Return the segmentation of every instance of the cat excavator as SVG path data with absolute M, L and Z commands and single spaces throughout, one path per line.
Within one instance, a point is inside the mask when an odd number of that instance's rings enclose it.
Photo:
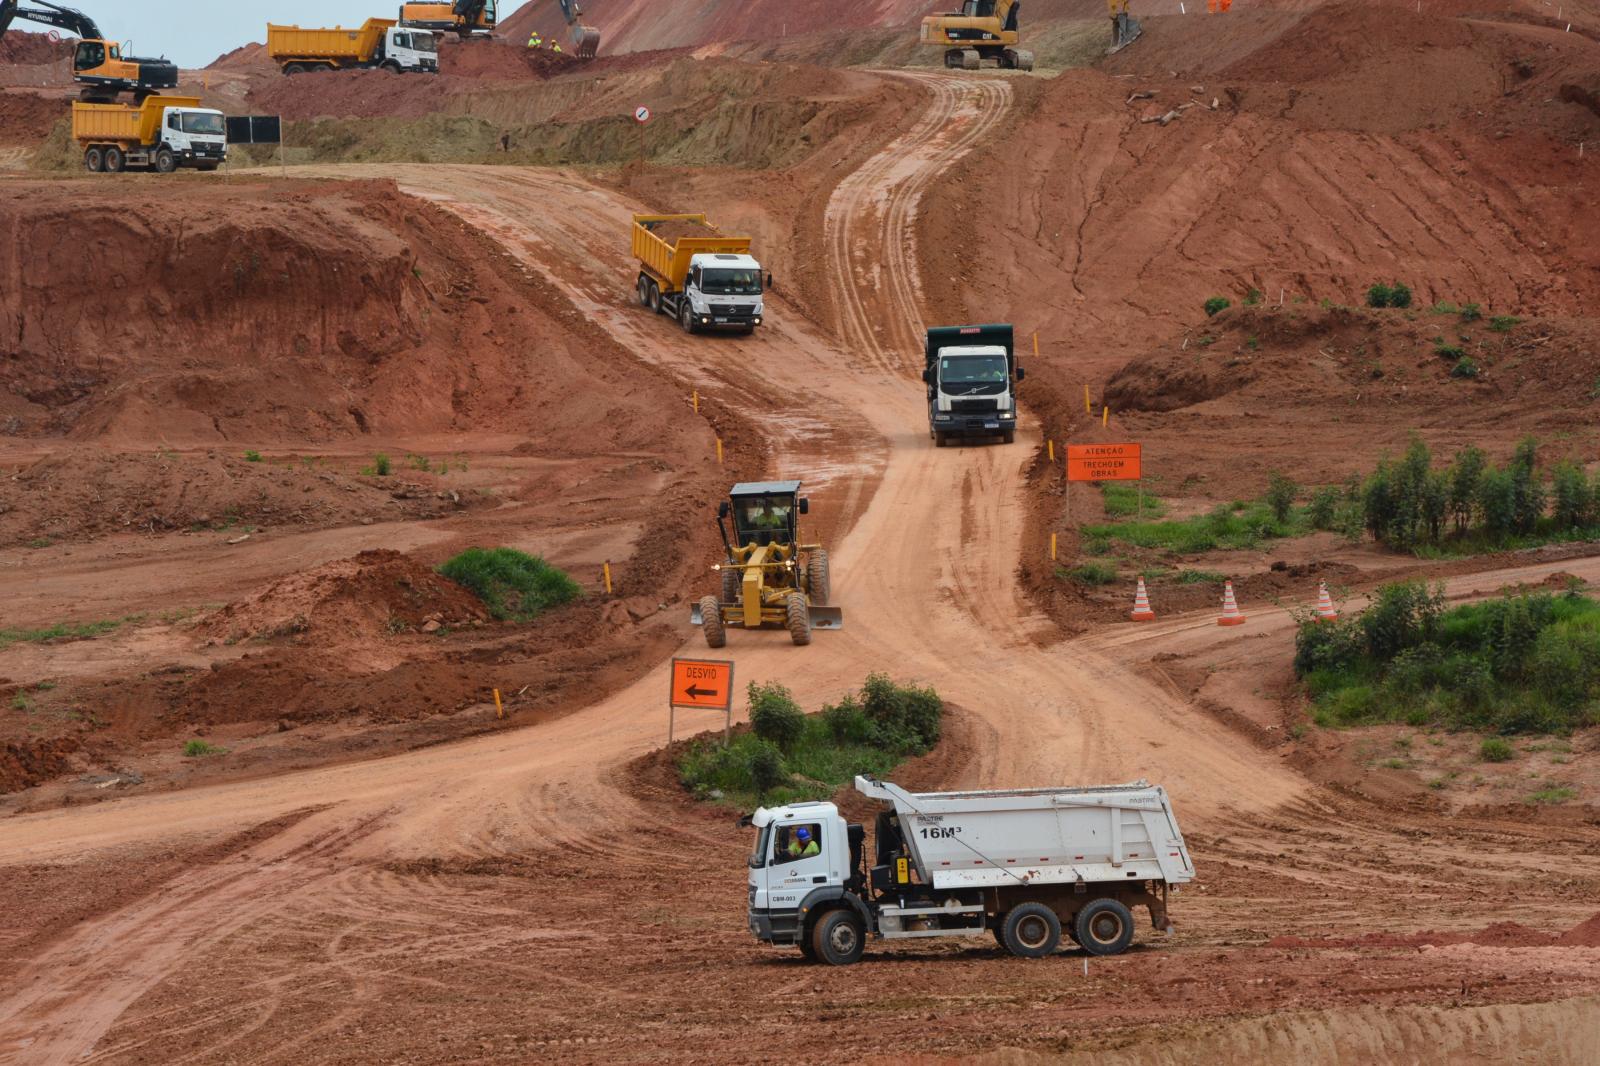
M 178 67 L 167 59 L 151 59 L 122 55 L 120 43 L 105 40 L 94 20 L 80 11 L 42 0 L 31 0 L 32 6 L 23 7 L 20 0 L 0 0 L 0 37 L 4 36 L 14 21 L 21 20 L 56 27 L 80 38 L 73 56 L 73 77 L 81 86 L 80 99 L 93 102 L 114 102 L 122 92 L 131 92 L 137 103 L 160 90 L 177 87 Z
M 1016 48 L 1020 38 L 1019 30 L 1020 0 L 964 0 L 960 11 L 926 16 L 921 23 L 921 43 L 945 48 L 945 67 L 976 71 L 983 62 L 992 62 L 1003 69 L 1033 70 L 1034 58 L 1032 51 Z

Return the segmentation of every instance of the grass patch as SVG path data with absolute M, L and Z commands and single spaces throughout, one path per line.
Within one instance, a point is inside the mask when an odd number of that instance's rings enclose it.
M 1100 484 L 1106 516 L 1113 518 L 1124 518 L 1140 515 L 1140 491 L 1137 485 L 1124 482 L 1104 482 Z M 1153 494 L 1146 492 L 1143 496 L 1143 515 L 1152 519 L 1161 517 L 1167 512 L 1167 506 Z
M 1480 746 L 1479 755 L 1483 762 L 1500 763 L 1507 762 L 1513 759 L 1515 754 L 1514 748 L 1504 739 L 1496 737 L 1491 737 L 1484 740 Z
M 1576 798 L 1578 793 L 1574 787 L 1558 786 L 1534 792 L 1527 797 L 1528 803 L 1536 805 L 1558 805 Z
M 1512 316 L 1493 316 L 1490 320 L 1489 328 L 1493 331 L 1503 333 L 1509 332 L 1512 328 L 1520 323 L 1522 319 Z
M 199 758 L 227 754 L 228 750 L 223 748 L 212 745 L 202 739 L 193 739 L 184 744 L 183 755 L 188 758 Z
M 1212 317 L 1231 306 L 1231 301 L 1225 297 L 1219 296 L 1214 296 L 1207 299 L 1203 305 L 1203 309 L 1207 317 Z
M 1091 561 L 1069 569 L 1057 568 L 1057 575 L 1074 583 L 1087 586 L 1102 586 L 1116 582 L 1118 575 L 1116 568 L 1113 564 Z
M 1504 597 L 1445 610 L 1442 592 L 1416 581 L 1383 586 L 1366 612 L 1329 624 L 1303 618 L 1296 637 L 1295 669 L 1314 702 L 1313 718 L 1325 727 L 1390 722 L 1508 734 L 1553 734 L 1600 723 L 1600 603 L 1573 590 L 1560 596 L 1543 593 Z M 1517 752 L 1503 736 L 1489 736 L 1480 744 L 1479 758 L 1487 762 L 1508 762 Z
M 437 568 L 440 574 L 473 592 L 497 620 L 530 621 L 546 610 L 569 602 L 582 594 L 581 587 L 564 572 L 548 564 L 538 557 L 513 548 L 470 548 Z
M 1082 531 L 1086 537 L 1120 541 L 1141 548 L 1165 550 L 1181 554 L 1195 554 L 1219 549 L 1238 550 L 1253 548 L 1266 540 L 1294 536 L 1305 531 L 1298 515 L 1285 522 L 1278 521 L 1269 505 L 1263 502 L 1219 506 L 1206 514 L 1184 519 L 1121 523 L 1113 525 L 1088 526 Z
M 1221 584 L 1226 580 L 1225 575 L 1211 571 L 1192 569 L 1183 569 L 1178 572 L 1175 579 L 1178 584 Z
M 35 538 L 27 542 L 26 546 L 31 549 L 43 549 L 52 546 L 52 541 L 48 538 L 41 537 Z
M 747 810 L 762 804 L 773 805 L 827 797 L 858 774 L 886 775 L 905 759 L 929 751 L 941 736 L 943 703 L 932 689 L 898 685 L 882 674 L 869 675 L 862 689 L 810 716 L 803 713 L 785 687 L 776 683 L 748 686 L 752 729 L 735 737 L 727 746 L 710 739 L 691 743 L 677 764 L 681 782 L 697 796 Z
M 374 460 L 371 465 L 360 468 L 358 473 L 363 476 L 374 476 L 385 477 L 390 475 L 392 471 L 392 463 L 390 457 L 383 453 L 379 453 L 374 456 Z
M 84 623 L 61 623 L 38 629 L 0 629 L 0 650 L 16 643 L 40 643 L 61 638 L 88 639 L 112 632 L 131 619 L 119 619 Z
M 258 463 L 262 462 L 262 457 L 258 450 L 248 450 L 243 453 L 243 457 L 246 462 L 254 463 Z

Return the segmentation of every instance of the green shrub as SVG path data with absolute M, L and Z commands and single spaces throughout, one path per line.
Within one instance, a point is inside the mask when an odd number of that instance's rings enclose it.
M 1511 316 L 1493 316 L 1490 321 L 1490 329 L 1496 332 L 1508 332 L 1516 325 L 1520 323 L 1521 319 Z
M 1266 500 L 1277 522 L 1281 524 L 1288 523 L 1291 517 L 1295 498 L 1298 492 L 1298 485 L 1279 471 L 1272 471 L 1269 476 L 1269 483 Z
M 212 745 L 203 740 L 194 739 L 189 741 L 184 745 L 183 752 L 184 757 L 194 758 L 205 757 L 215 755 L 226 754 L 226 750 Z
M 1396 281 L 1389 289 L 1388 306 L 1394 308 L 1410 308 L 1412 301 L 1412 293 L 1409 287 L 1403 283 Z
M 1433 353 L 1440 357 L 1459 360 L 1466 356 L 1464 348 L 1439 341 L 1435 345 Z
M 1375 283 L 1368 288 L 1366 295 L 1367 306 L 1374 308 L 1385 308 L 1390 306 L 1391 290 L 1388 285 L 1381 283 Z
M 1477 363 L 1470 357 L 1463 355 L 1450 370 L 1450 377 L 1461 379 L 1476 379 L 1480 374 L 1480 369 Z
M 391 462 L 389 457 L 383 453 L 379 453 L 374 456 L 373 470 L 377 476 L 389 476 L 391 472 Z
M 1180 584 L 1221 584 L 1226 580 L 1225 575 L 1212 571 L 1192 569 L 1182 569 L 1176 575 L 1175 580 Z
M 1462 305 L 1460 313 L 1463 320 L 1468 321 L 1476 321 L 1482 318 L 1482 313 L 1480 305 L 1476 303 L 1467 303 Z
M 1494 763 L 1501 763 L 1509 761 L 1514 757 L 1515 752 L 1512 746 L 1502 738 L 1491 737 L 1483 740 L 1480 746 L 1479 755 L 1483 761 Z
M 869 743 L 873 735 L 872 725 L 859 701 L 851 694 L 837 704 L 824 706 L 821 713 L 830 734 L 836 743 L 857 745 Z
M 1527 797 L 1530 803 L 1540 805 L 1556 805 L 1570 801 L 1577 797 L 1577 790 L 1571 787 L 1559 786 L 1534 792 Z
M 748 685 L 749 717 L 753 732 L 785 752 L 792 751 L 806 727 L 805 715 L 793 698 L 789 690 L 778 682 L 770 682 L 761 686 L 754 682 Z
M 1109 584 L 1117 580 L 1117 571 L 1114 565 L 1098 562 L 1087 562 L 1063 572 L 1067 579 L 1077 584 L 1089 586 L 1099 586 Z
M 253 463 L 258 463 L 262 461 L 262 457 L 258 450 L 248 450 L 242 455 L 245 461 Z
M 930 749 L 940 738 L 943 703 L 932 689 L 897 686 L 885 674 L 875 673 L 867 678 L 862 691 L 863 711 L 873 727 L 877 743 L 890 750 L 905 754 L 920 754 Z
M 1444 601 L 1443 584 L 1430 590 L 1423 581 L 1393 583 L 1380 588 L 1373 602 L 1359 617 L 1368 655 L 1379 662 L 1386 664 L 1402 651 L 1429 641 L 1437 631 Z
M 1447 301 L 1438 301 L 1431 309 L 1434 314 L 1457 314 L 1460 310 L 1454 303 Z
M 1231 301 L 1225 297 L 1219 296 L 1213 296 L 1205 301 L 1203 307 L 1205 313 L 1208 317 L 1212 317 L 1231 306 Z
M 1323 486 L 1314 493 L 1307 508 L 1307 519 L 1315 530 L 1329 531 L 1337 529 L 1337 519 L 1339 503 L 1339 490 L 1330 486 Z
M 787 783 L 789 779 L 780 751 L 772 743 L 761 741 L 751 747 L 748 756 L 748 771 L 751 784 L 758 797 L 764 797 L 775 789 Z
M 1263 295 L 1261 291 L 1254 288 L 1250 288 L 1242 301 L 1247 306 L 1253 306 L 1261 304 L 1263 299 Z
M 481 600 L 496 619 L 529 622 L 546 610 L 567 603 L 581 595 L 581 587 L 561 570 L 551 566 L 538 557 L 514 549 L 501 547 L 492 549 L 471 548 L 457 555 L 438 568 L 440 574 L 471 591 Z

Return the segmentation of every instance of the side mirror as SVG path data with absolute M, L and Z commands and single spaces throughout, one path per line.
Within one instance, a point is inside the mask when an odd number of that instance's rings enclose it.
M 731 504 L 727 501 L 722 501 L 719 507 L 718 514 L 719 519 L 725 519 L 729 517 L 731 513 Z
M 809 500 L 805 498 L 799 499 L 799 513 L 804 515 L 809 513 Z
M 1015 377 L 1018 382 L 1021 382 L 1025 377 L 1025 369 L 1019 366 L 1016 370 Z
M 774 287 L 773 275 L 770 272 L 766 275 L 765 282 L 765 288 L 770 289 Z
M 933 371 L 931 367 L 926 367 L 922 373 L 922 380 L 927 384 L 933 384 Z
M 739 828 L 750 828 L 753 824 L 753 814 L 744 814 L 739 817 L 737 824 Z

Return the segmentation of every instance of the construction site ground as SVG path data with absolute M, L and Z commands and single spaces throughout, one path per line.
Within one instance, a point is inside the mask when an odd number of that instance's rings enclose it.
M 1105 59 L 1103 7 L 1044 3 L 1040 72 L 946 72 L 905 42 L 922 10 L 890 3 L 852 29 L 816 3 L 675 20 L 627 0 L 591 65 L 490 41 L 447 45 L 438 80 L 359 72 L 283 80 L 255 45 L 183 77 L 217 107 L 284 113 L 290 147 L 213 175 L 81 175 L 59 118 L 72 91 L 59 47 L 13 30 L 0 47 L 0 986 L 0 1062 L 799 1062 L 1596 1061 L 1600 1047 L 1600 731 L 1515 739 L 1517 759 L 1482 763 L 1478 736 L 1411 727 L 1317 728 L 1291 669 L 1296 614 L 1327 580 L 1349 612 L 1397 576 L 1441 581 L 1453 603 L 1512 589 L 1600 585 L 1600 547 L 1586 543 L 1428 561 L 1323 533 L 1236 552 L 1118 560 L 1121 581 L 1097 591 L 1063 579 L 1102 500 L 1046 458 L 1066 442 L 1141 441 L 1151 495 L 1180 516 L 1260 496 L 1273 468 L 1307 486 L 1344 483 L 1419 434 L 1440 454 L 1475 443 L 1499 460 L 1533 434 L 1543 463 L 1600 460 L 1600 250 L 1600 15 L 1583 2 L 1556 18 L 1541 5 L 1281 4 L 1209 17 L 1150 10 L 1139 42 Z M 1174 934 L 1144 929 L 1126 956 L 1025 960 L 964 942 L 874 943 L 859 967 L 830 969 L 755 943 L 745 927 L 747 830 L 680 787 L 665 736 L 667 659 L 706 651 L 687 607 L 714 587 L 715 507 L 735 480 L 801 478 L 847 625 L 797 649 L 783 632 L 730 633 L 739 681 L 780 681 L 813 710 L 880 672 L 936 688 L 949 704 L 943 742 L 895 776 L 914 790 L 1153 781 L 1169 790 L 1200 875 L 1173 900 Z M 630 215 L 704 211 L 723 234 L 748 234 L 774 281 L 754 335 L 692 336 L 635 303 Z M 920 377 L 924 328 L 967 321 L 1014 321 L 1027 370 L 1017 442 L 933 449 Z M 524 625 L 501 622 L 433 568 L 465 547 L 502 545 L 537 553 L 573 575 L 585 596 Z M 1249 622 L 1219 628 L 1212 589 L 1154 580 L 1155 623 L 1127 623 L 1134 574 L 1157 563 L 1231 576 Z M 1362 308 L 1368 284 L 1403 279 L 1416 293 L 1409 311 Z M 1452 379 L 1435 338 L 1477 346 L 1482 375 Z M 508 20 L 507 36 L 561 31 L 530 10 Z M 745 17 L 796 23 L 765 42 Z M 638 103 L 655 113 L 639 160 Z M 1433 310 L 1479 302 L 1484 321 Z

